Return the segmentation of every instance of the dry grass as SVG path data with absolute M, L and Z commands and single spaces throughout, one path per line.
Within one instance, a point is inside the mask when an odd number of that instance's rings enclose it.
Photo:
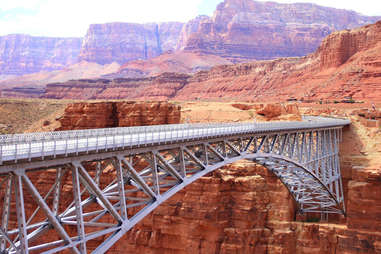
M 30 99 L 14 99 L 0 98 L 0 134 L 5 134 L 20 133 L 27 132 L 32 126 L 41 121 L 40 128 L 34 128 L 34 131 L 40 131 L 44 130 L 42 127 L 44 121 L 46 120 L 52 123 L 54 123 L 56 117 L 58 117 L 63 110 L 70 101 L 62 100 L 52 100 Z M 49 125 L 44 127 L 48 127 L 50 124 Z

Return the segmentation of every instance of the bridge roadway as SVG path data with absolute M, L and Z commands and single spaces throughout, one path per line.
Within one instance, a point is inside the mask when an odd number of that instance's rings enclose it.
M 53 253 L 68 249 L 75 253 L 87 253 L 87 242 L 101 237 L 105 239 L 93 252 L 102 253 L 108 249 L 127 231 L 163 202 L 187 185 L 208 173 L 225 165 L 241 159 L 251 159 L 271 170 L 285 185 L 294 199 L 300 212 L 340 213 L 345 214 L 344 201 L 338 155 L 338 146 L 342 127 L 349 124 L 349 120 L 317 117 L 304 117 L 302 122 L 185 124 L 69 131 L 7 135 L 0 136 L 0 209 L 2 216 L 0 230 L 0 253 Z M 45 176 L 52 174 L 54 180 L 48 193 L 42 191 L 35 176 L 36 172 Z M 64 176 L 72 176 L 72 203 L 63 202 Z M 24 200 L 31 197 L 34 201 L 32 208 L 33 212 L 25 209 Z M 42 235 L 48 235 L 51 239 L 44 241 L 40 240 Z M 25 191 L 31 196 L 26 197 Z

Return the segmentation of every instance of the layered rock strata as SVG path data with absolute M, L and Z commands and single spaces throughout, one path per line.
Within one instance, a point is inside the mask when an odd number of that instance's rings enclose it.
M 50 71 L 60 69 L 76 62 L 79 54 L 82 42 L 82 38 L 60 38 L 40 37 L 18 34 L 12 35 L 0 36 L 0 74 L 19 75 L 44 71 Z
M 178 22 L 170 22 L 166 23 L 150 23 L 146 24 L 126 23 L 95 24 L 91 25 L 84 39 L 79 57 L 79 60 L 94 62 L 101 64 L 106 64 L 114 62 L 122 64 L 132 60 L 143 59 L 148 59 L 162 54 L 162 53 L 175 48 L 183 24 Z
M 234 100 L 283 101 L 287 100 L 316 101 L 322 100 L 339 101 L 347 99 L 355 101 L 381 101 L 381 95 L 381 73 L 380 69 L 381 63 L 381 20 L 377 23 L 349 31 L 342 31 L 334 33 L 326 38 L 315 53 L 301 58 L 284 58 L 268 61 L 258 61 L 242 64 L 217 66 L 208 71 L 201 71 L 193 75 L 166 73 L 153 77 L 135 79 L 93 80 L 73 81 L 48 85 L 44 97 L 49 98 L 57 98 L 100 99 L 107 98 L 163 100 L 167 99 L 180 100 L 194 100 L 201 99 L 230 101 Z
M 335 30 L 350 29 L 377 21 L 381 17 L 366 17 L 354 12 L 325 7 L 307 3 L 283 4 L 272 2 L 260 2 L 249 0 L 226 0 L 219 4 L 212 17 L 201 16 L 185 25 L 181 34 L 178 47 L 179 49 L 195 51 L 221 56 L 233 61 L 245 61 L 255 59 L 268 59 L 293 56 L 303 56 L 316 50 L 323 38 Z
M 67 106 L 63 115 L 58 120 L 61 125 L 57 130 L 73 130 L 96 128 L 124 127 L 133 126 L 158 125 L 163 124 L 174 124 L 180 122 L 181 108 L 179 106 L 165 102 L 96 102 L 92 103 L 74 103 Z
M 77 99 L 122 99 L 126 98 L 130 99 L 147 100 L 165 100 L 174 97 L 178 90 L 182 89 L 187 82 L 189 75 L 185 74 L 171 73 L 164 73 L 158 76 L 146 78 L 119 78 L 111 80 L 107 79 L 89 80 L 74 80 L 63 83 L 48 84 L 46 87 L 46 91 L 43 97 L 48 98 L 62 99 L 66 98 Z

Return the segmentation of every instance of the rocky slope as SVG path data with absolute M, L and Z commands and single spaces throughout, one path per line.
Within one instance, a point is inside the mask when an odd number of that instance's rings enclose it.
M 381 20 L 379 22 L 356 29 L 336 32 L 326 37 L 316 52 L 308 56 L 300 58 L 282 58 L 274 60 L 258 61 L 242 64 L 217 66 L 208 71 L 201 71 L 191 76 L 167 73 L 154 77 L 135 79 L 125 79 L 103 80 L 101 85 L 98 81 L 73 81 L 48 85 L 44 97 L 51 98 L 106 99 L 144 99 L 161 100 L 165 99 L 184 100 L 206 99 L 211 100 L 262 100 L 283 101 L 292 98 L 307 101 L 327 100 L 332 101 L 353 98 L 354 100 L 375 101 L 381 101 L 381 89 L 379 85 L 381 81 Z
M 59 70 L 47 72 L 47 71 L 19 76 L 0 81 L 0 87 L 1 89 L 0 94 L 4 97 L 32 97 L 32 94 L 28 91 L 41 91 L 38 97 L 43 95 L 45 86 L 46 84 L 58 82 L 64 82 L 75 79 L 88 79 L 95 78 L 119 71 L 120 65 L 116 63 L 114 63 L 103 65 L 82 61 Z
M 316 50 L 324 37 L 336 30 L 353 28 L 377 21 L 381 17 L 371 17 L 363 16 L 355 12 L 325 7 L 307 3 L 287 4 L 281 4 L 273 2 L 259 2 L 251 0 L 227 0 L 219 4 L 212 17 L 201 16 L 189 22 L 183 29 L 179 40 L 178 49 L 196 51 L 221 56 L 233 61 L 245 61 L 255 59 L 268 59 L 293 56 L 303 56 Z
M 0 36 L 0 74 L 6 74 L 19 75 L 43 71 L 50 71 L 60 69 L 76 62 L 81 46 L 82 38 L 60 38 L 36 37 L 27 35 L 15 34 L 13 35 Z
M 176 46 L 177 41 L 183 24 L 178 22 L 170 22 L 166 23 L 151 23 L 147 24 L 125 23 L 119 23 L 97 24 L 91 25 L 84 39 L 79 57 L 79 60 L 94 62 L 101 64 L 106 64 L 116 62 L 123 64 L 131 60 L 144 59 L 155 57 L 169 50 L 173 50 Z
M 153 76 L 161 74 L 166 72 L 189 73 L 187 74 L 195 73 L 202 70 L 208 70 L 214 66 L 224 64 L 231 64 L 233 63 L 221 57 L 212 55 L 208 55 L 194 52 L 181 51 L 173 53 L 166 53 L 154 58 L 146 60 L 138 60 L 129 62 L 125 64 L 115 73 L 104 77 L 136 77 Z

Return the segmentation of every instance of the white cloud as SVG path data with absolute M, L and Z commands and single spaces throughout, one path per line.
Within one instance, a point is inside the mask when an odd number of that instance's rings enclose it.
M 128 0 L 110 0 L 106 1 L 84 0 L 47 1 L 41 0 L 17 0 L 12 5 L 12 0 L 6 5 L 2 5 L 1 10 L 11 10 L 15 8 L 34 9 L 38 6 L 38 12 L 34 15 L 19 15 L 15 13 L 12 19 L 0 19 L 1 34 L 20 33 L 26 33 L 34 35 L 57 36 L 84 36 L 89 25 L 95 23 L 120 22 L 134 22 L 139 23 L 156 22 L 179 21 L 185 22 L 197 16 L 197 7 L 201 0 L 138 0 L 134 1 Z M 28 1 L 34 2 L 33 4 Z
M 25 33 L 34 35 L 49 36 L 84 36 L 89 25 L 95 23 L 120 22 L 134 22 L 138 23 L 155 22 L 180 21 L 185 22 L 197 16 L 200 4 L 211 0 L 109 0 L 105 1 L 95 0 L 1 0 L 0 8 L 0 35 L 15 33 Z M 354 1 L 348 0 L 310 0 L 312 2 L 322 5 L 340 8 L 352 9 L 368 15 L 376 14 L 381 15 L 381 1 L 371 0 Z M 308 0 L 274 0 L 278 2 L 307 2 Z M 34 11 L 27 14 L 26 10 Z M 17 13 L 17 9 L 24 10 Z

